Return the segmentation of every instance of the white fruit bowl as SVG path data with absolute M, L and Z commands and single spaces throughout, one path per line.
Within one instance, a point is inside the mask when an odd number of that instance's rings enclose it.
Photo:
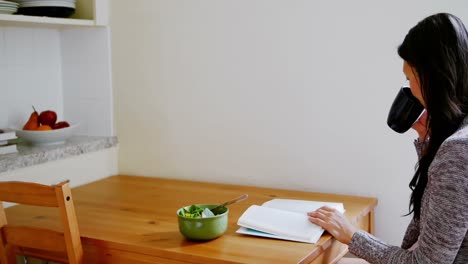
M 34 145 L 47 145 L 64 144 L 66 140 L 70 138 L 73 134 L 73 132 L 78 125 L 74 124 L 64 128 L 58 129 L 45 131 L 23 130 L 16 130 L 16 134 L 18 138 L 27 143 Z

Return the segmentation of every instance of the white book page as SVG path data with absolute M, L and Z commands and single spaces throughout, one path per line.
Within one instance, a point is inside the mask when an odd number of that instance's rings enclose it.
M 289 239 L 312 243 L 316 243 L 322 234 L 324 230 L 320 227 L 310 222 L 306 214 L 282 210 L 280 209 L 255 205 L 251 205 L 238 220 L 238 225 L 249 228 L 272 234 Z
M 271 238 L 277 239 L 294 241 L 299 242 L 312 243 L 316 243 L 316 240 L 314 239 L 303 240 L 295 238 L 283 236 L 280 236 L 272 234 L 259 231 L 255 229 L 251 229 L 246 227 L 241 227 L 235 232 L 241 234 L 257 236 Z
M 0 133 L 0 141 L 4 141 L 13 139 L 17 139 L 15 130 L 8 128 L 0 128 L 2 131 L 3 129 L 3 133 Z
M 327 206 L 335 209 L 342 213 L 346 212 L 342 203 L 325 202 L 317 201 L 299 200 L 289 199 L 273 199 L 266 202 L 261 206 L 268 207 L 300 213 L 306 213 L 314 211 L 323 206 Z
M 13 153 L 17 152 L 17 146 L 15 145 L 7 145 L 5 146 L 0 146 L 0 155 Z

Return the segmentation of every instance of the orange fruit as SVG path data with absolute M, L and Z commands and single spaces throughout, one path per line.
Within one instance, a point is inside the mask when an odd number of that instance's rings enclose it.
M 41 131 L 53 130 L 52 129 L 49 125 L 43 125 L 39 126 L 36 130 Z

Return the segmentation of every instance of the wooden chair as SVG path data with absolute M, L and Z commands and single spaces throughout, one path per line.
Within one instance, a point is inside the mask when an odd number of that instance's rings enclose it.
M 63 263 L 69 263 L 73 264 L 82 263 L 83 253 L 79 230 L 70 188 L 68 182 L 63 182 L 56 185 L 50 186 L 33 183 L 17 182 L 0 182 L 0 263 L 5 264 L 16 264 L 16 255 L 28 256 Z M 2 201 L 23 204 L 58 208 L 63 228 L 63 232 L 34 227 L 16 226 L 8 225 L 5 212 Z

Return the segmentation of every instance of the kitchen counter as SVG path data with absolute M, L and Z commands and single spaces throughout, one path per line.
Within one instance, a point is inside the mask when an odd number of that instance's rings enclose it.
M 34 146 L 26 144 L 20 141 L 17 142 L 18 153 L 4 155 L 0 155 L 0 173 L 13 170 L 18 169 L 62 159 L 87 153 L 102 150 L 116 146 L 118 142 L 117 137 L 107 137 L 85 136 L 74 136 L 67 140 L 65 144 L 44 146 Z

